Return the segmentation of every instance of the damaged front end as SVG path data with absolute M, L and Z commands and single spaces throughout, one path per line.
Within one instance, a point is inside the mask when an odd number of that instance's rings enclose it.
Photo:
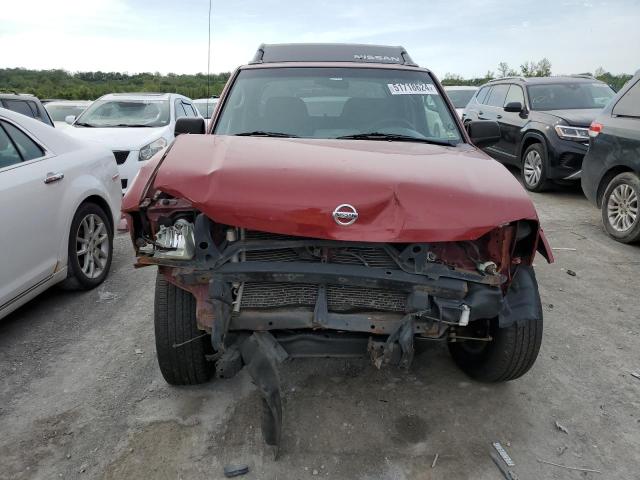
M 196 319 L 198 328 L 210 334 L 218 376 L 231 377 L 245 364 L 262 393 L 264 404 L 263 432 L 267 445 L 279 445 L 282 413 L 277 364 L 287 358 L 369 355 L 376 368 L 390 363 L 409 369 L 417 343 L 434 340 L 480 344 L 492 341 L 492 324 L 502 327 L 542 316 L 532 263 L 535 252 L 539 250 L 551 259 L 550 252 L 537 222 L 533 220 L 520 220 L 497 227 L 475 240 L 447 242 L 380 243 L 331 240 L 265 232 L 216 223 L 186 201 L 158 192 L 154 197 L 145 199 L 138 209 L 126 213 L 138 257 L 137 266 L 157 265 L 168 282 L 191 293 L 196 300 Z

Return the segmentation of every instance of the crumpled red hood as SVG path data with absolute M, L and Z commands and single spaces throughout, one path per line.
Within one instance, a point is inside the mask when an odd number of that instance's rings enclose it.
M 181 135 L 177 140 L 158 169 L 151 190 L 160 190 L 173 196 L 183 198 L 216 222 L 268 232 L 337 240 L 379 242 L 426 242 L 472 240 L 503 224 L 522 219 L 537 220 L 536 211 L 526 192 L 509 171 L 500 164 L 471 146 L 445 147 L 420 143 L 346 140 L 299 139 L 205 135 Z M 145 166 L 125 197 L 123 211 L 136 210 L 143 191 L 158 163 L 158 158 Z M 353 205 L 359 213 L 357 221 L 349 226 L 337 225 L 332 216 L 333 209 L 344 203 Z

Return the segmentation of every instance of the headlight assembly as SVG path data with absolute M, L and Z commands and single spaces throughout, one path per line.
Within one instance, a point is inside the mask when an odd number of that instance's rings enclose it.
M 139 161 L 144 161 L 148 160 L 159 151 L 163 149 L 163 148 L 167 146 L 167 142 L 165 138 L 162 137 L 146 145 L 140 149 L 139 154 Z
M 584 142 L 588 141 L 589 137 L 589 132 L 588 128 L 557 125 L 556 124 L 555 129 L 558 136 L 562 139 L 567 140 Z
M 189 260 L 193 258 L 195 254 L 195 248 L 193 224 L 184 219 L 179 219 L 170 227 L 161 226 L 156 236 L 154 257 L 159 258 L 182 260 Z

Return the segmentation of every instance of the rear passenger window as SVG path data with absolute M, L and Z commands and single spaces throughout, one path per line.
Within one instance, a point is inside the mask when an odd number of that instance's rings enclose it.
M 509 84 L 501 84 L 493 87 L 489 96 L 485 104 L 496 107 L 503 107 L 509 87 Z
M 525 103 L 524 98 L 524 94 L 522 89 L 520 86 L 511 84 L 504 103 L 505 107 L 509 103 L 516 102 L 520 102 L 524 108 Z
M 613 115 L 635 117 L 640 117 L 640 80 L 632 86 L 616 104 L 612 112 Z
M 6 122 L 2 122 L 2 125 L 13 141 L 22 157 L 23 161 L 27 161 L 44 156 L 44 151 L 32 140 L 23 132 L 14 126 Z
M 21 162 L 21 158 L 9 137 L 4 129 L 0 125 L 0 169 L 16 164 Z
M 35 114 L 26 101 L 9 99 L 4 99 L 3 102 L 5 108 L 30 117 L 35 119 L 36 115 Z
M 488 87 L 485 87 L 481 88 L 477 95 L 476 99 L 478 103 L 484 103 L 488 93 L 489 93 L 490 87 L 486 86 Z

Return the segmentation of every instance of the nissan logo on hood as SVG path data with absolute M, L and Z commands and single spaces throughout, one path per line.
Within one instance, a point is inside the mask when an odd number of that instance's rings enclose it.
M 358 213 L 356 209 L 352 205 L 348 204 L 341 204 L 334 210 L 332 215 L 334 220 L 338 225 L 343 226 L 348 226 L 354 223 L 358 218 Z

